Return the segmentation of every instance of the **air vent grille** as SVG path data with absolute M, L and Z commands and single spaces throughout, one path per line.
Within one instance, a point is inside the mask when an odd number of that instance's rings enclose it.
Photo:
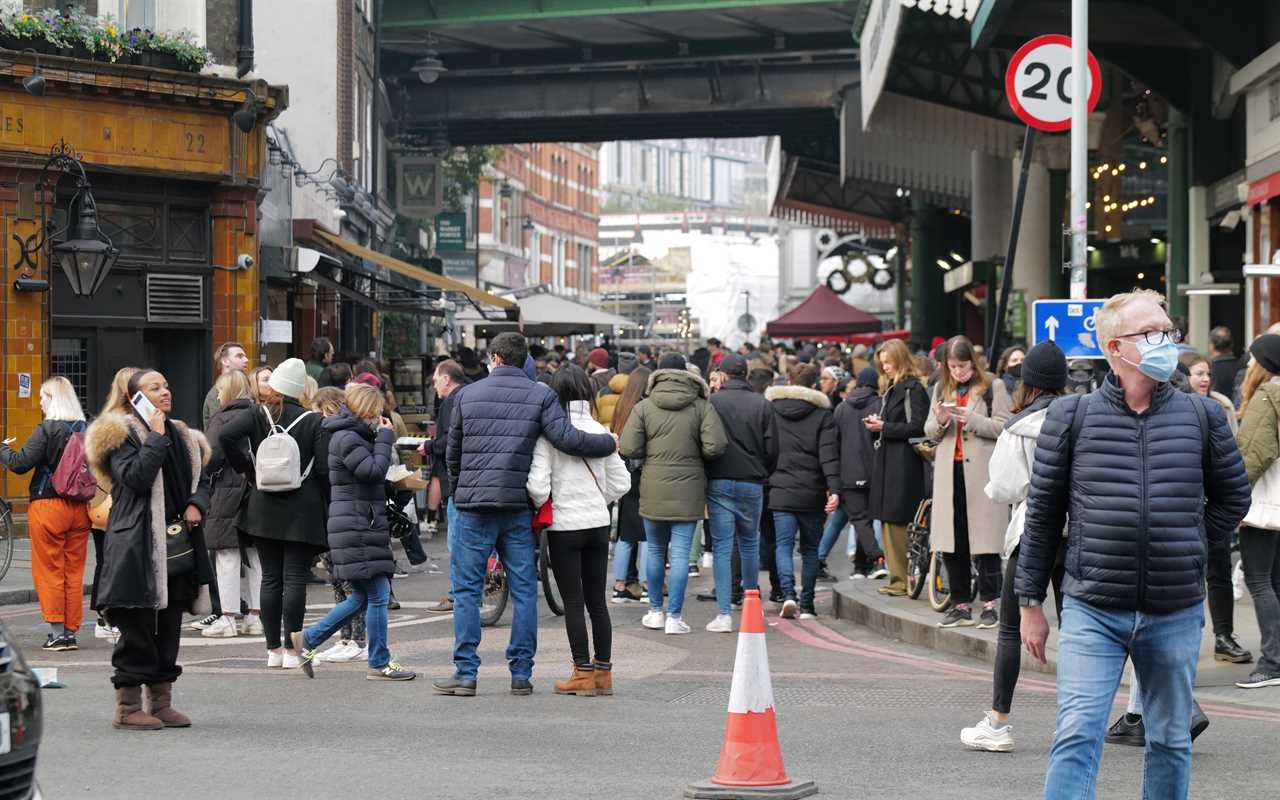
M 197 275 L 157 274 L 147 274 L 147 317 L 149 322 L 203 323 L 205 319 L 204 293 L 203 289 L 204 277 Z

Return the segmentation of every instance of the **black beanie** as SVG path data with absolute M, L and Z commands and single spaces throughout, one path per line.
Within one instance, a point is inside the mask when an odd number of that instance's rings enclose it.
M 661 358 L 658 365 L 658 369 L 687 370 L 687 365 L 684 356 L 678 353 L 668 353 Z
M 1052 341 L 1045 341 L 1032 348 L 1026 355 L 1021 367 L 1021 381 L 1030 386 L 1054 391 L 1063 389 L 1067 384 L 1068 373 L 1066 357 L 1058 345 Z
M 1256 339 L 1250 346 L 1249 350 L 1255 361 L 1273 375 L 1280 375 L 1280 335 L 1270 334 L 1264 334 Z
M 858 372 L 856 384 L 857 388 L 878 388 L 879 376 L 877 371 L 874 367 L 868 366 Z

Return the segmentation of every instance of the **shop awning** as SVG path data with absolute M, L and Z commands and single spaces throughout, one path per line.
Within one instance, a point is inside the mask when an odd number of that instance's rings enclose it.
M 355 303 L 383 313 L 400 313 L 424 316 L 444 316 L 444 311 L 430 307 L 430 299 L 421 293 L 402 289 L 367 275 L 373 283 L 374 291 L 370 294 L 366 294 L 344 285 L 317 271 L 305 275 L 306 279 Z M 398 302 L 387 301 L 398 295 Z
M 525 326 L 563 325 L 600 327 L 605 328 L 634 328 L 638 327 L 635 323 L 628 319 L 593 308 L 553 294 L 542 293 L 526 296 L 518 300 L 522 320 Z
M 810 295 L 795 308 L 767 324 L 767 333 L 770 338 L 810 339 L 841 338 L 851 334 L 878 333 L 883 327 L 880 319 L 844 302 L 837 294 L 825 285 L 819 285 Z
M 377 264 L 391 271 L 414 280 L 445 291 L 462 294 L 477 303 L 503 309 L 513 309 L 517 307 L 514 301 L 495 295 L 457 280 L 436 274 L 346 240 L 316 225 L 312 227 L 313 234 L 320 240 L 349 254 Z

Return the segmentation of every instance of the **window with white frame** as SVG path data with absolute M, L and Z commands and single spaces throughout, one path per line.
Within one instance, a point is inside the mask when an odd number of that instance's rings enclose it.
M 183 30 L 190 31 L 199 43 L 206 44 L 206 0 L 99 0 L 97 7 L 99 18 L 112 18 L 125 30 L 140 28 L 155 31 L 173 32 Z

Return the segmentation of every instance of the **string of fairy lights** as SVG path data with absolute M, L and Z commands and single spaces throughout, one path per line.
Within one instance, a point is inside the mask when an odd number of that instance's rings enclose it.
M 1124 224 L 1124 215 L 1153 205 L 1158 201 L 1154 194 L 1146 193 L 1137 197 L 1122 198 L 1116 190 L 1107 191 L 1105 187 L 1098 187 L 1094 193 L 1094 197 L 1101 202 L 1101 209 L 1103 216 L 1100 220 L 1102 234 L 1112 234 L 1118 225 Z M 1153 169 L 1157 165 L 1168 165 L 1168 156 L 1163 154 L 1149 161 L 1144 159 L 1131 163 L 1125 162 L 1105 162 L 1090 166 L 1090 176 L 1094 182 L 1119 179 L 1126 175 Z M 1085 208 L 1092 208 L 1095 201 L 1088 201 Z M 1102 192 L 1101 198 L 1097 198 L 1097 192 Z

